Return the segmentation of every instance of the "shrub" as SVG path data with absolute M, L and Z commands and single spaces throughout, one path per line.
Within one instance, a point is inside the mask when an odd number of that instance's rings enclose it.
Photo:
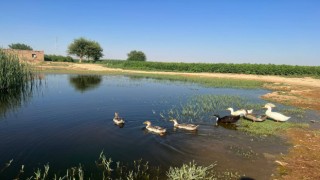
M 60 62 L 74 62 L 74 59 L 70 56 L 53 55 L 52 55 L 45 55 L 44 58 L 45 61 L 49 61 Z

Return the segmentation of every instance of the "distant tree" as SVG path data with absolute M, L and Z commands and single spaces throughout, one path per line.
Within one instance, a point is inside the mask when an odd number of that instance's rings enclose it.
M 103 50 L 99 44 L 100 43 L 98 43 L 94 41 L 88 40 L 84 38 L 77 38 L 79 39 L 75 39 L 69 46 L 68 49 L 68 53 L 71 54 L 78 56 L 80 58 L 79 62 L 81 63 L 84 57 L 91 58 L 94 60 L 98 60 L 103 56 L 102 52 Z
M 127 60 L 130 61 L 146 61 L 146 56 L 142 51 L 138 51 L 134 50 L 127 54 L 128 56 Z
M 99 58 L 103 57 L 103 53 L 102 55 L 103 50 L 99 44 L 99 43 L 92 41 L 86 48 L 86 55 L 88 59 L 91 58 L 95 61 L 101 59 Z
M 13 43 L 9 45 L 8 44 L 9 48 L 13 49 L 24 50 L 33 50 L 30 46 L 25 44 L 19 43 Z

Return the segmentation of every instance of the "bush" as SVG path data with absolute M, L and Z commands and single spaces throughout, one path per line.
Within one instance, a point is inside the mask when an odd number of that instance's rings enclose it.
M 130 61 L 146 61 L 146 57 L 144 53 L 142 51 L 138 51 L 134 50 L 135 51 L 130 51 L 132 52 L 128 53 L 128 57 L 127 60 Z
M 70 56 L 53 55 L 52 55 L 45 55 L 44 58 L 45 61 L 49 61 L 60 62 L 74 62 L 74 59 Z

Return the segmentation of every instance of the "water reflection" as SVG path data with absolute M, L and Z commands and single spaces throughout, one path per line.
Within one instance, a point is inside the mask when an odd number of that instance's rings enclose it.
M 82 93 L 89 90 L 97 88 L 101 84 L 102 80 L 102 77 L 99 75 L 78 75 L 76 76 L 70 76 L 69 79 L 70 84 L 78 91 L 82 92 Z
M 237 130 L 237 124 L 229 123 L 218 123 L 217 127 L 218 126 L 220 126 L 226 129 L 233 130 Z
M 0 89 L 0 117 L 2 117 L 6 115 L 9 111 L 13 111 L 20 108 L 25 103 L 29 102 L 33 95 L 34 90 L 39 91 L 42 81 L 40 77 L 35 77 L 37 78 L 31 81 L 9 89 Z

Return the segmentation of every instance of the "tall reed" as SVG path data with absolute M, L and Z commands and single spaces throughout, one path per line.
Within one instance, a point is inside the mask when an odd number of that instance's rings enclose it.
M 21 88 L 23 89 L 27 87 L 25 86 L 31 85 L 28 83 L 33 82 L 34 78 L 33 72 L 30 66 L 27 64 L 19 61 L 19 59 L 16 54 L 6 53 L 4 50 L 0 49 L 0 92 L 9 91 L 12 89 Z
M 34 88 L 41 84 L 35 82 L 41 82 L 36 80 L 36 75 L 32 69 L 32 67 L 26 63 L 20 62 L 18 57 L 14 54 L 6 53 L 4 50 L 0 49 L 0 116 L 5 115 L 7 111 L 14 109 L 21 106 L 25 102 L 32 96 L 32 92 Z

